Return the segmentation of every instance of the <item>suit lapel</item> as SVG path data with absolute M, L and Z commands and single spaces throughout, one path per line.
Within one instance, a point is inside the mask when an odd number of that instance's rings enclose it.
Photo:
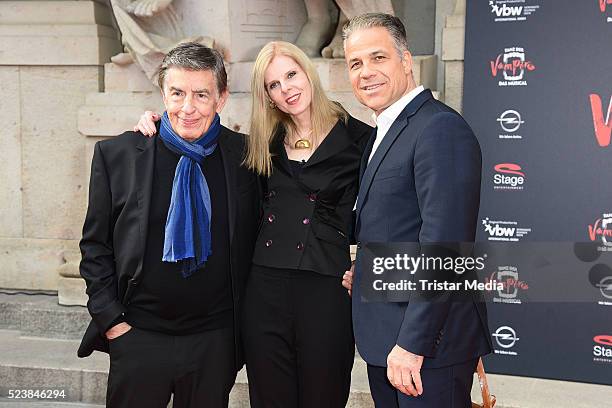
M 354 142 L 349 137 L 347 129 L 342 120 L 338 120 L 334 126 L 303 167 L 309 167 L 315 164 L 323 161 L 331 157 L 344 150 Z
M 235 196 L 237 192 L 237 167 L 233 157 L 233 152 L 227 140 L 227 131 L 223 126 L 218 141 L 218 147 L 220 151 L 225 176 L 228 207 L 228 214 L 229 234 L 230 246 L 233 241 L 233 237 L 235 228 L 235 224 L 237 207 L 237 201 Z
M 139 226 L 139 246 L 138 263 L 133 278 L 137 279 L 142 272 L 142 268 L 148 230 L 150 205 L 151 201 L 152 184 L 154 176 L 155 146 L 158 135 L 150 138 L 142 136 L 136 148 L 138 151 L 134 166 L 135 181 L 137 185 L 137 206 Z
M 368 159 L 371 153 L 376 138 L 377 128 L 374 128 L 370 136 L 364 152 L 361 158 L 359 178 L 360 185 L 367 166 Z
M 270 152 L 272 156 L 272 160 L 276 168 L 282 169 L 285 173 L 291 175 L 292 171 L 289 165 L 289 160 L 283 144 L 284 143 L 285 131 L 280 123 L 277 128 L 270 144 Z
M 409 124 L 409 118 L 415 114 L 426 101 L 434 97 L 428 89 L 420 93 L 407 105 L 394 122 L 375 152 L 369 164 L 367 162 L 370 153 L 363 157 L 366 165 L 360 185 L 356 207 L 356 219 L 359 220 L 361 209 L 369 190 L 375 175 L 379 167 L 393 143 Z

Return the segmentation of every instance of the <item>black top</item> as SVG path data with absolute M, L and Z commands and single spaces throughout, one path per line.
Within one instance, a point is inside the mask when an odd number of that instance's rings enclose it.
M 373 128 L 349 116 L 348 123 L 339 120 L 305 164 L 291 164 L 283 145 L 284 131 L 280 130 L 276 133 L 271 146 L 273 157 L 273 173 L 267 181 L 262 224 L 255 249 L 253 263 L 257 265 L 278 268 L 307 270 L 326 275 L 340 276 L 350 267 L 349 238 L 352 228 L 352 212 L 358 188 L 360 159 Z M 297 166 L 301 167 L 297 172 L 292 169 Z
M 230 288 L 229 265 L 229 234 L 226 184 L 222 161 L 218 148 L 202 162 L 201 167 L 207 181 L 211 198 L 211 224 L 212 252 L 203 268 L 198 269 L 188 279 L 182 276 L 180 263 L 162 262 L 165 226 L 170 202 L 173 179 L 180 156 L 167 148 L 159 137 L 157 139 L 148 233 L 143 268 L 143 277 L 129 304 L 126 320 L 135 327 L 177 335 L 190 334 L 232 325 L 232 302 Z

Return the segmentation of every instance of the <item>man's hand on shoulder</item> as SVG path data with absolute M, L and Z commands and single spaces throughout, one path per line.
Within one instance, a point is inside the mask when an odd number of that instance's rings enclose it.
M 106 331 L 105 335 L 108 340 L 112 340 L 117 338 L 123 335 L 132 329 L 132 328 L 128 323 L 122 322 L 112 327 L 107 331 Z
M 133 132 L 140 132 L 144 135 L 148 137 L 152 136 L 157 132 L 156 128 L 155 123 L 161 119 L 160 115 L 154 112 L 150 111 L 145 111 L 141 116 L 139 121 L 135 127 L 134 125 Z
M 424 357 L 412 353 L 395 344 L 387 359 L 387 376 L 392 385 L 404 394 L 416 397 L 423 393 L 423 389 L 420 372 Z

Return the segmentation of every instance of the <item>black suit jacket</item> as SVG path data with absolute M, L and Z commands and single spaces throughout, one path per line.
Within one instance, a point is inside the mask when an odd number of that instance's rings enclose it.
M 87 329 L 78 352 L 79 357 L 87 356 L 95 350 L 108 352 L 108 343 L 104 334 L 125 311 L 134 289 L 141 279 L 147 232 L 154 168 L 156 136 L 148 138 L 137 132 L 127 132 L 117 137 L 96 143 L 92 162 L 91 179 L 89 189 L 89 204 L 80 245 L 82 260 L 80 264 L 80 273 L 87 283 L 88 309 L 93 319 Z M 260 189 L 256 175 L 241 166 L 245 147 L 244 136 L 223 127 L 218 142 L 226 179 L 229 224 L 231 280 L 234 315 L 238 310 L 248 273 L 260 215 Z M 241 366 L 239 348 L 236 363 Z
M 270 149 L 273 156 L 273 173 L 267 181 L 262 225 L 256 245 L 253 263 L 259 265 L 280 268 L 309 270 L 326 275 L 341 276 L 350 266 L 349 240 L 352 230 L 352 211 L 357 193 L 360 158 L 373 128 L 349 116 L 347 123 L 340 119 L 296 176 L 293 173 L 283 143 L 285 132 L 280 130 L 275 136 Z

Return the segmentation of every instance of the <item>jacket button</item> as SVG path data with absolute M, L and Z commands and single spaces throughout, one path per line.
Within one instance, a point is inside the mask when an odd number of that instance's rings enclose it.
M 296 247 L 298 251 L 299 250 L 303 250 L 304 246 L 304 245 L 302 242 L 298 242 Z
M 310 219 L 308 218 L 304 218 L 302 221 L 302 222 L 304 225 L 308 225 L 310 223 Z
M 359 241 L 358 240 L 357 244 L 356 244 L 358 249 L 361 249 L 361 242 Z
M 311 193 L 307 195 L 308 200 L 311 202 L 315 202 L 316 200 L 316 195 L 315 193 Z
M 272 244 L 272 240 L 268 240 L 265 242 L 265 246 L 267 247 L 270 247 Z
M 271 223 L 275 220 L 275 216 L 274 214 L 270 214 L 268 217 L 268 222 Z

